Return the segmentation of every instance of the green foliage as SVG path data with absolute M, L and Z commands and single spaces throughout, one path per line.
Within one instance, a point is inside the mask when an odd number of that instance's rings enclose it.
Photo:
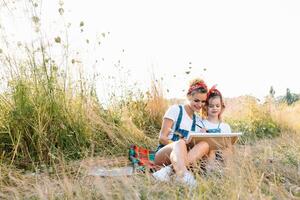
M 0 151 L 13 162 L 15 160 L 18 165 L 25 167 L 29 163 L 44 163 L 49 164 L 52 158 L 62 154 L 69 159 L 76 159 L 81 157 L 83 150 L 89 147 L 89 137 L 86 131 L 86 122 L 83 116 L 83 110 L 76 106 L 77 117 L 70 114 L 74 111 L 71 104 L 67 103 L 65 93 L 57 81 L 58 74 L 55 72 L 49 75 L 45 75 L 45 71 L 37 69 L 39 73 L 38 79 L 31 77 L 27 77 L 23 74 L 17 79 L 13 80 L 10 85 L 11 91 L 10 100 L 0 102 L 1 110 L 5 110 L 3 118 L 4 121 L 1 130 L 0 140 L 6 143 L 1 143 L 1 147 Z
M 241 139 L 242 143 L 249 141 L 254 141 L 258 139 L 267 138 L 271 138 L 276 137 L 280 135 L 280 127 L 278 123 L 277 125 L 277 122 L 273 120 L 268 109 L 267 105 L 258 105 L 257 103 L 253 103 L 247 106 L 251 106 L 247 115 L 239 118 L 229 118 L 225 120 L 230 124 L 230 125 L 233 132 L 240 132 L 244 133 Z
M 300 95 L 298 94 L 292 93 L 288 87 L 286 90 L 286 95 L 284 96 L 280 96 L 277 98 L 277 102 L 280 103 L 286 103 L 287 105 L 291 105 L 298 101 L 300 99 Z
M 95 90 L 95 83 L 98 76 L 96 71 L 92 78 L 85 76 L 90 73 L 85 74 L 80 59 L 81 51 L 72 48 L 72 44 L 68 41 L 70 24 L 56 27 L 57 33 L 55 38 L 48 40 L 41 24 L 45 25 L 41 13 L 36 10 L 42 4 L 38 1 L 31 4 L 18 4 L 21 10 L 24 5 L 27 11 L 23 17 L 31 16 L 28 18 L 33 27 L 26 27 L 30 33 L 40 32 L 32 35 L 32 41 L 11 41 L 1 32 L 1 39 L 6 45 L 0 49 L 0 55 L 1 77 L 4 90 L 0 95 L 0 149 L 1 161 L 23 168 L 35 167 L 41 164 L 51 164 L 63 160 L 78 159 L 88 155 L 112 155 L 127 154 L 128 148 L 132 143 L 150 147 L 151 142 L 140 130 L 136 128 L 123 111 L 124 106 L 114 106 L 108 109 L 104 109 L 98 100 Z M 82 33 L 86 24 L 82 20 L 78 25 Z M 64 10 L 60 1 L 59 15 L 63 15 Z M 101 34 L 101 38 L 106 38 L 110 32 Z M 116 87 L 115 91 L 119 91 L 124 88 Z M 90 39 L 86 38 L 85 42 L 90 43 Z M 126 85 L 122 81 L 120 86 Z M 115 95 L 112 87 L 112 94 Z
M 53 66 L 47 67 L 46 66 L 38 67 L 31 66 L 28 70 L 20 70 L 17 76 L 12 77 L 10 83 L 8 92 L 2 95 L 0 99 L 0 139 L 0 152 L 4 159 L 22 168 L 30 168 L 42 164 L 48 165 L 61 159 L 71 160 L 82 158 L 89 152 L 97 153 L 98 155 L 117 154 L 126 154 L 131 143 L 137 143 L 141 145 L 149 142 L 144 135 L 138 135 L 125 123 L 120 109 L 112 109 L 104 110 L 96 99 L 96 95 L 88 88 L 84 88 L 79 86 L 64 88 L 64 82 L 65 78 L 57 68 Z
M 289 88 L 287 88 L 286 93 L 285 99 L 287 104 L 290 105 L 299 100 L 299 96 L 295 94 L 293 94 L 291 93 Z
M 273 99 L 275 95 L 275 91 L 273 87 L 273 86 L 271 86 L 269 92 L 269 94 Z

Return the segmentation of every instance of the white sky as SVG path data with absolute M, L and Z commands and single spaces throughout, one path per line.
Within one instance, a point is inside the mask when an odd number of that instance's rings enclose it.
M 76 48 L 81 49 L 80 45 L 84 38 L 99 38 L 100 32 L 111 33 L 101 40 L 101 48 L 84 53 L 84 59 L 90 60 L 96 57 L 106 59 L 94 66 L 102 73 L 112 73 L 113 64 L 120 60 L 121 65 L 131 71 L 128 82 L 138 81 L 142 89 L 149 87 L 151 71 L 155 73 L 157 78 L 163 77 L 162 83 L 168 97 L 184 97 L 183 89 L 185 89 L 190 79 L 197 76 L 202 76 L 211 87 L 215 83 L 227 98 L 247 94 L 261 98 L 267 94 L 272 84 L 275 89 L 277 95 L 284 95 L 286 88 L 290 88 L 292 92 L 300 93 L 299 76 L 297 72 L 300 66 L 300 1 L 296 0 L 234 0 L 190 1 L 160 0 L 144 1 L 140 0 L 116 1 L 112 0 L 104 1 L 94 1 L 90 0 L 80 1 L 65 0 L 63 5 L 65 12 L 64 16 L 67 22 L 72 22 L 73 34 L 70 38 L 71 42 Z M 43 5 L 46 9 L 43 14 L 50 25 L 57 17 L 58 1 L 48 1 L 44 0 Z M 79 21 L 84 21 L 84 33 L 79 33 Z M 86 61 L 90 67 L 92 61 Z M 53 34 L 57 34 L 51 26 Z M 189 75 L 184 72 L 191 71 Z

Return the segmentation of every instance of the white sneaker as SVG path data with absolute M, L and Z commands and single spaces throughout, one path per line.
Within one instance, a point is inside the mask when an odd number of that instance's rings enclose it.
M 159 181 L 166 182 L 170 181 L 170 176 L 173 170 L 172 170 L 171 166 L 166 166 L 164 167 L 152 174 L 155 179 Z
M 197 186 L 197 182 L 193 175 L 190 171 L 188 171 L 184 173 L 183 177 L 178 177 L 177 175 L 176 180 L 177 181 L 181 183 L 183 183 L 189 186 L 189 187 L 193 187 L 193 188 Z

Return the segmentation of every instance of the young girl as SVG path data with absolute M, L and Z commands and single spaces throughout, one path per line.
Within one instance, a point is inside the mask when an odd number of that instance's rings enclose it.
M 231 129 L 229 125 L 226 123 L 222 122 L 222 120 L 221 116 L 225 108 L 225 106 L 222 95 L 220 91 L 216 89 L 216 86 L 213 86 L 209 91 L 207 95 L 206 105 L 207 115 L 207 119 L 203 120 L 200 120 L 200 124 L 198 121 L 198 124 L 202 125 L 202 127 L 206 129 L 206 132 L 211 133 L 231 133 Z M 221 151 L 210 150 L 208 159 L 208 163 L 210 163 L 210 164 L 215 160 L 223 160 L 223 158 L 227 156 L 233 149 L 232 143 L 230 141 L 227 148 Z
M 193 146 L 187 145 L 185 139 L 189 131 L 195 131 L 196 127 L 196 121 L 198 121 L 200 117 L 195 114 L 200 111 L 205 104 L 207 96 L 207 86 L 203 80 L 195 79 L 190 84 L 187 94 L 188 103 L 184 105 L 172 105 L 167 111 L 164 116 L 159 138 L 159 146 L 155 158 L 155 164 L 165 166 L 161 169 L 153 174 L 154 178 L 161 181 L 168 181 L 173 170 L 175 171 L 177 180 L 191 186 L 196 186 L 196 181 L 192 173 L 187 170 L 187 168 L 190 164 L 194 163 L 208 153 L 209 147 L 206 142 L 201 142 Z

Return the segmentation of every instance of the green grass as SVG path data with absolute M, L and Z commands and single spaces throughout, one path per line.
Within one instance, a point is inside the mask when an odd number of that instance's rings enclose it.
M 123 112 L 117 110 L 103 109 L 95 97 L 91 95 L 91 91 L 85 90 L 81 88 L 70 88 L 64 89 L 58 69 L 50 74 L 38 67 L 32 71 L 20 72 L 18 76 L 11 79 L 8 91 L 2 95 L 0 102 L 1 114 L 0 141 L 1 139 L 0 151 L 3 155 L 3 159 L 22 168 L 31 167 L 35 167 L 41 164 L 51 164 L 58 156 L 68 160 L 80 159 L 90 152 L 92 147 L 94 152 L 104 155 L 111 154 L 124 154 L 130 144 L 138 142 L 149 146 L 149 141 L 146 136 L 137 129 L 133 123 L 125 123 Z M 36 74 L 38 70 L 40 74 Z

